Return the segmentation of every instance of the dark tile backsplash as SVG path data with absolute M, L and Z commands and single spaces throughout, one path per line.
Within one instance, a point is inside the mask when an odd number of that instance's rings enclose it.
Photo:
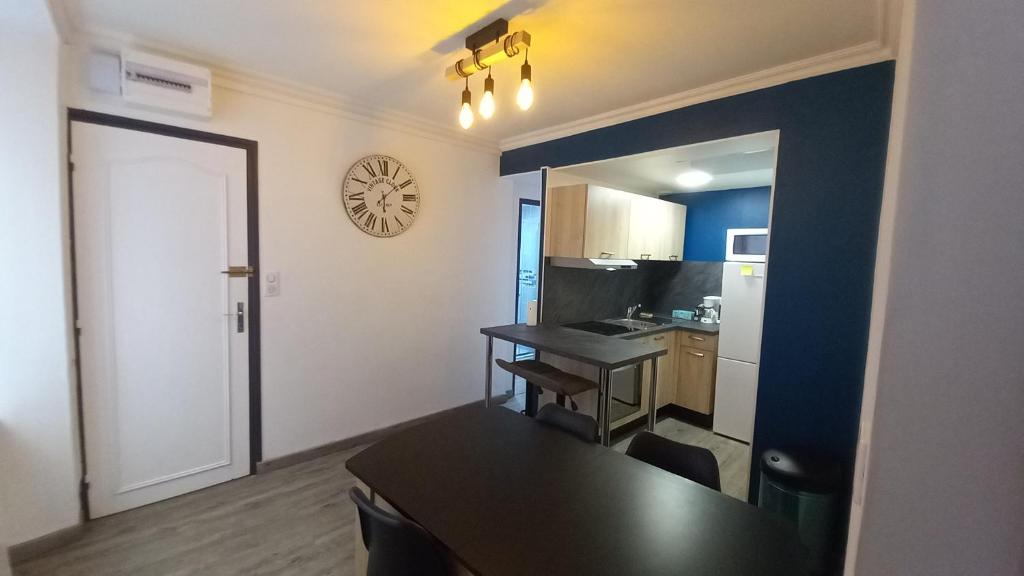
M 611 271 L 553 267 L 546 260 L 544 272 L 544 289 L 543 322 L 557 324 L 623 317 L 628 306 L 640 303 L 643 311 L 669 315 L 673 309 L 692 309 L 702 302 L 703 295 L 721 295 L 722 262 L 638 262 L 637 270 L 623 270 Z

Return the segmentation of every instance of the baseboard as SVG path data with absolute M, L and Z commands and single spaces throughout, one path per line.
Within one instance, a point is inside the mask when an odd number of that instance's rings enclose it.
M 390 435 L 413 426 L 429 421 L 466 406 L 483 404 L 483 399 L 466 404 L 458 406 L 392 425 L 298 452 L 257 463 L 257 475 L 287 467 L 358 446 L 377 442 Z M 507 394 L 492 396 L 492 405 L 501 404 L 511 398 Z
M 83 524 L 78 524 L 27 541 L 19 544 L 12 545 L 7 548 L 7 559 L 12 567 L 39 557 L 53 550 L 70 544 L 80 538 L 83 532 Z
M 701 413 L 675 404 L 667 404 L 658 410 L 658 416 L 668 416 L 682 421 L 708 430 L 712 430 L 713 424 L 713 415 Z

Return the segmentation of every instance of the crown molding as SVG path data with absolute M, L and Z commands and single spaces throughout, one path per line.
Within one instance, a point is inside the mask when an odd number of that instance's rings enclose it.
M 866 43 L 767 69 L 611 111 L 500 140 L 499 145 L 502 151 L 511 150 L 609 126 L 705 102 L 807 78 L 893 59 L 895 54 L 883 40 L 875 40 Z
M 199 54 L 141 39 L 133 36 L 95 28 L 75 28 L 73 32 L 63 35 L 66 43 L 102 50 L 118 51 L 124 47 L 130 47 L 203 66 L 211 70 L 215 87 L 337 116 L 377 127 L 389 129 L 490 154 L 500 154 L 497 141 L 476 136 L 448 126 L 401 112 L 369 105 L 327 90 L 242 68 Z

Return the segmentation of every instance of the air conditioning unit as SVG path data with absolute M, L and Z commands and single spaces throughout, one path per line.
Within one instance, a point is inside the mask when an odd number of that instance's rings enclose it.
M 209 69 L 134 50 L 122 50 L 121 55 L 121 95 L 125 102 L 132 105 L 163 111 L 167 111 L 205 118 L 212 117 L 212 77 Z

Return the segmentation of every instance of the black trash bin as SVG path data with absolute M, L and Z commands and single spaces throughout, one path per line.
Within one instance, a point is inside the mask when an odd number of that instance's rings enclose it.
M 762 454 L 758 501 L 758 507 L 773 511 L 790 520 L 796 525 L 801 541 L 808 550 L 808 570 L 813 575 L 829 574 L 834 566 L 834 553 L 840 479 L 839 466 L 833 462 L 776 450 L 767 450 Z

